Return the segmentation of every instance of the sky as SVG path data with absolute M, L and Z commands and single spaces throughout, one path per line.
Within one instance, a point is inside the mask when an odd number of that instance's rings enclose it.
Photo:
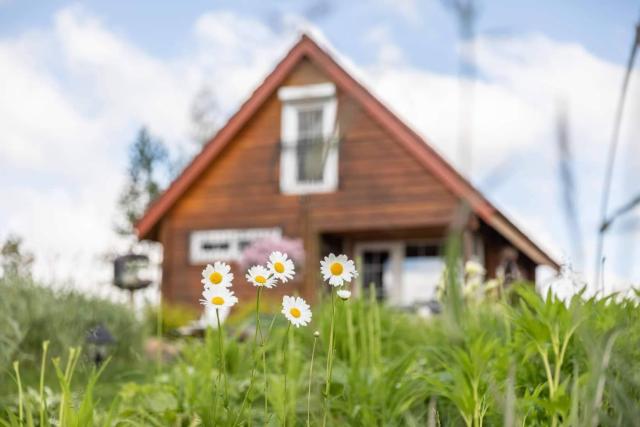
M 295 1 L 77 2 L 0 0 L 0 240 L 10 233 L 23 235 L 27 248 L 36 254 L 35 276 L 49 282 L 70 280 L 83 289 L 107 287 L 111 272 L 102 259 L 106 252 L 123 250 L 124 243 L 113 233 L 116 200 L 125 182 L 128 146 L 143 124 L 168 145 L 174 157 L 189 158 L 198 150 L 189 113 L 197 93 L 206 87 L 214 93 L 222 117 L 230 116 L 293 44 L 302 29 L 313 32 L 377 96 L 455 165 L 459 107 L 458 60 L 463 49 L 459 40 L 457 24 L 445 0 Z M 640 8 L 639 1 L 494 1 L 478 1 L 476 48 L 477 80 L 475 94 L 472 181 L 511 219 L 558 259 L 568 259 L 590 281 L 593 274 L 594 244 L 606 152 L 622 78 Z M 617 207 L 639 192 L 640 80 L 636 64 L 626 108 L 610 206 Z M 610 289 L 620 289 L 640 282 L 637 212 L 633 212 L 611 229 L 606 241 L 606 281 Z M 576 174 L 577 214 L 584 243 L 583 257 L 573 252 L 562 204 L 558 159 L 556 117 L 560 105 L 565 105 Z

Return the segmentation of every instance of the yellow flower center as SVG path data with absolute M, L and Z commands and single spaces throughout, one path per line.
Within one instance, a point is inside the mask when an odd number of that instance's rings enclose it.
M 214 296 L 211 300 L 212 304 L 217 305 L 223 305 L 224 303 L 224 298 L 220 296 Z
M 259 275 L 255 277 L 255 281 L 261 285 L 266 283 L 266 278 L 264 276 L 260 275 Z
M 274 265 L 274 270 L 278 273 L 283 273 L 285 270 L 284 264 L 280 262 L 276 262 Z
M 301 312 L 297 307 L 296 309 L 295 307 L 290 309 L 290 314 L 295 318 L 299 318 L 301 316 Z
M 214 284 L 219 284 L 222 282 L 223 278 L 222 274 L 216 271 L 217 272 L 213 272 L 209 277 L 210 281 Z
M 337 262 L 335 262 L 330 266 L 330 270 L 332 274 L 332 275 L 337 276 L 341 275 L 343 271 L 343 267 L 341 263 Z

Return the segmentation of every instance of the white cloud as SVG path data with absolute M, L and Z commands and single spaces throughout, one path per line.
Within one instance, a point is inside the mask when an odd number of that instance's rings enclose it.
M 364 41 L 377 48 L 377 59 L 378 65 L 384 66 L 387 65 L 400 64 L 405 60 L 401 49 L 396 44 L 392 42 L 390 31 L 388 27 L 384 26 L 375 26 L 365 33 Z
M 420 10 L 419 9 L 417 0 L 381 0 L 381 3 L 391 10 L 399 15 L 412 25 L 416 25 L 422 22 Z
M 482 189 L 505 211 L 524 224 L 523 228 L 547 247 L 555 248 L 555 253 L 569 253 L 568 237 L 561 207 L 557 160 L 555 117 L 559 98 L 566 100 L 569 106 L 570 136 L 573 147 L 579 200 L 578 204 L 581 226 L 586 245 L 586 265 L 581 266 L 590 280 L 598 209 L 604 169 L 604 159 L 610 135 L 614 110 L 622 79 L 623 67 L 598 59 L 578 44 L 560 43 L 538 35 L 516 38 L 486 38 L 479 41 L 477 48 L 478 65 L 481 77 L 476 85 L 473 160 L 475 181 L 482 186 L 483 178 L 506 165 L 504 178 Z M 404 66 L 371 67 L 369 85 L 377 90 L 382 97 L 454 163 L 456 158 L 459 86 L 454 78 Z M 626 168 L 626 184 L 620 175 L 614 183 L 612 207 L 631 197 L 628 182 L 638 182 L 637 161 L 638 150 L 630 143 L 638 134 L 637 122 L 629 119 L 640 109 L 640 97 L 632 97 L 638 89 L 631 89 L 620 153 L 627 152 L 636 155 L 620 156 L 618 170 Z M 627 268 L 631 261 L 621 253 L 619 257 L 608 261 L 611 274 L 625 268 L 631 281 L 640 279 L 640 268 Z M 609 248 L 617 246 L 617 236 L 608 237 Z M 613 287 L 619 288 L 621 279 L 612 275 Z M 637 240 L 638 232 L 631 234 Z M 635 82 L 640 77 L 636 71 Z
M 96 280 L 106 280 L 109 271 L 96 272 L 96 257 L 105 249 L 119 245 L 111 230 L 116 198 L 122 184 L 126 162 L 126 147 L 141 124 L 146 124 L 175 150 L 189 148 L 189 107 L 193 96 L 204 83 L 213 87 L 224 112 L 229 113 L 261 82 L 296 36 L 296 29 L 309 24 L 290 16 L 284 30 L 277 33 L 257 21 L 226 12 L 206 13 L 193 24 L 192 49 L 176 58 L 157 58 L 107 28 L 94 16 L 75 6 L 58 12 L 51 27 L 0 40 L 0 124 L 4 134 L 0 150 L 0 225 L 0 237 L 11 230 L 24 235 L 40 261 L 36 269 L 40 276 L 72 276 L 92 285 Z M 562 253 L 567 247 L 557 182 L 554 117 L 556 99 L 566 97 L 570 108 L 571 135 L 579 171 L 580 208 L 583 232 L 592 248 L 604 154 L 611 126 L 613 106 L 620 86 L 622 68 L 593 56 L 579 45 L 559 43 L 539 35 L 505 39 L 481 39 L 477 51 L 481 78 L 476 87 L 476 113 L 473 158 L 476 181 L 482 186 L 482 178 L 507 165 L 505 178 L 484 187 L 490 197 L 538 240 Z M 372 29 L 367 37 L 380 48 L 377 62 L 356 71 L 376 93 L 447 157 L 455 161 L 459 96 L 457 79 L 410 66 L 384 27 Z M 635 153 L 628 143 L 638 132 L 637 124 L 624 130 L 622 147 L 629 153 Z M 638 97 L 630 96 L 629 115 L 640 110 Z M 625 178 L 637 178 L 636 168 L 630 167 Z M 637 267 L 629 273 L 632 279 L 640 277 Z M 353 69 L 348 58 L 340 57 L 342 63 Z
M 212 84 L 220 100 L 222 109 L 230 112 L 235 109 L 242 98 L 249 95 L 283 56 L 288 48 L 295 40 L 295 32 L 289 30 L 283 34 L 276 34 L 265 25 L 252 19 L 246 19 L 229 12 L 210 12 L 199 17 L 194 26 L 194 33 L 196 49 L 191 56 L 182 59 L 188 76 L 196 81 Z M 296 22 L 290 25 L 301 25 Z
M 123 243 L 112 232 L 117 197 L 124 181 L 127 147 L 141 125 L 147 125 L 153 134 L 160 136 L 174 150 L 189 150 L 190 104 L 196 91 L 205 83 L 214 83 L 222 105 L 228 111 L 246 97 L 279 57 L 288 40 L 272 33 L 260 23 L 227 14 L 205 14 L 195 24 L 193 38 L 194 50 L 187 55 L 167 60 L 155 57 L 136 47 L 130 41 L 107 29 L 96 17 L 77 7 L 70 7 L 56 13 L 51 27 L 25 33 L 15 38 L 0 39 L 0 124 L 3 130 L 3 141 L 0 145 L 0 225 L 0 239 L 12 232 L 24 235 L 27 247 L 36 253 L 36 275 L 44 279 L 74 279 L 85 289 L 108 280 L 110 273 L 107 266 L 96 261 L 109 248 L 123 248 Z
M 563 96 L 568 102 L 570 121 L 570 131 L 576 163 L 579 197 L 578 203 L 584 234 L 586 238 L 586 260 L 589 264 L 588 279 L 592 275 L 593 251 L 604 172 L 604 167 L 613 121 L 613 115 L 619 94 L 624 67 L 603 61 L 576 44 L 554 42 L 539 35 L 524 39 L 497 41 L 485 40 L 481 45 L 479 57 L 483 71 L 493 77 L 496 82 L 527 101 L 536 110 L 539 117 L 545 114 L 549 117 L 546 127 L 541 129 L 543 135 L 549 142 L 546 149 L 549 160 L 555 161 L 554 133 L 553 122 L 550 117 L 554 110 L 553 101 Z M 634 132 L 630 112 L 637 111 L 640 106 L 640 98 L 632 96 L 630 91 L 627 108 L 627 119 L 621 141 L 621 147 L 617 170 L 622 170 L 640 154 L 633 140 L 638 136 L 637 127 Z M 616 244 L 616 236 L 607 237 L 608 270 L 613 274 L 620 271 L 632 261 L 623 254 L 615 258 L 612 250 Z M 617 172 L 613 187 L 612 207 L 620 204 L 632 195 L 621 174 Z M 536 215 L 544 217 L 546 208 L 550 203 L 559 201 L 557 197 L 540 198 Z M 533 176 L 528 178 L 531 183 L 542 182 L 535 179 L 540 164 L 535 163 L 527 168 Z M 629 279 L 636 280 L 640 277 L 640 270 L 636 267 L 629 270 Z M 559 237 L 564 233 L 564 222 L 560 221 L 556 227 L 551 227 Z M 544 146 L 539 140 L 530 148 L 542 154 Z M 635 183 L 639 180 L 637 170 L 626 178 L 632 178 Z M 630 154 L 631 146 L 635 147 L 635 155 L 622 156 L 625 151 Z M 640 74 L 636 71 L 633 80 L 638 81 Z M 611 281 L 619 283 L 619 279 L 611 277 Z M 558 175 L 554 167 L 550 172 Z

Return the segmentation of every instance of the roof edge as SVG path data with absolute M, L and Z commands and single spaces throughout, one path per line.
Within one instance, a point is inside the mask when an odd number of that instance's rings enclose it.
M 536 263 L 545 264 L 558 269 L 560 265 L 537 245 L 509 220 L 435 150 L 429 145 L 428 141 L 406 124 L 347 71 L 328 53 L 307 34 L 303 33 L 293 47 L 220 130 L 215 136 L 211 138 L 204 148 L 151 206 L 135 226 L 139 239 L 156 239 L 157 227 L 161 219 L 195 180 L 227 145 L 282 82 L 303 57 L 308 57 L 318 65 L 338 87 L 352 97 L 384 128 L 406 149 L 459 198 L 466 201 L 474 212 L 489 225 L 501 234 Z
M 312 41 L 306 34 L 302 34 L 298 41 L 282 60 L 277 64 L 275 68 L 241 105 L 236 112 L 216 134 L 206 143 L 204 147 L 184 169 L 180 174 L 170 185 L 148 208 L 144 215 L 135 225 L 136 234 L 139 239 L 152 239 L 156 238 L 155 230 L 161 218 L 174 204 L 181 195 L 206 168 L 210 163 L 260 107 L 306 53 L 305 45 Z

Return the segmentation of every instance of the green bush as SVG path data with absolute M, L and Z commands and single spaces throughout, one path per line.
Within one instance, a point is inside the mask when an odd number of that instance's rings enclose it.
M 104 325 L 114 336 L 115 342 L 109 350 L 114 362 L 112 367 L 127 367 L 131 369 L 139 361 L 143 340 L 143 328 L 129 307 L 86 295 L 74 290 L 56 290 L 38 285 L 29 279 L 13 277 L 0 279 L 0 373 L 0 395 L 5 395 L 8 389 L 14 390 L 14 384 L 9 375 L 13 361 L 20 361 L 22 371 L 27 381 L 38 374 L 43 341 L 50 341 L 49 354 L 53 356 L 63 356 L 72 347 L 87 347 L 85 339 L 89 330 L 99 324 Z M 90 371 L 90 362 L 85 351 L 80 363 L 81 370 Z
M 157 306 L 148 306 L 145 310 L 145 321 L 148 333 L 155 336 L 159 331 L 158 328 L 160 325 L 160 331 L 162 335 L 173 335 L 177 329 L 188 325 L 200 317 L 200 311 L 190 306 L 179 304 L 174 304 L 163 302 L 160 314 Z

